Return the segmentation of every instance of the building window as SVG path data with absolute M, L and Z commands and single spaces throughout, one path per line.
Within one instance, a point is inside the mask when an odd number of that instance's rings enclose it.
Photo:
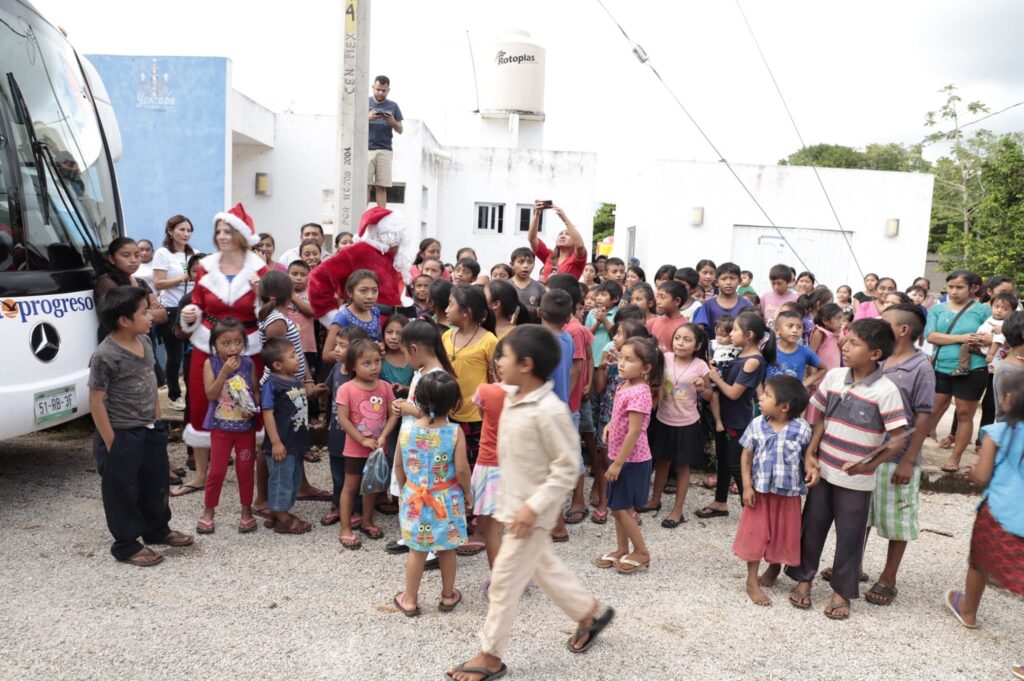
M 387 203 L 404 204 L 405 190 L 405 184 L 396 184 L 386 188 Z
M 517 204 L 518 224 L 518 231 L 524 234 L 528 232 L 534 209 L 533 204 Z M 544 217 L 542 212 L 540 223 L 538 229 L 539 234 L 543 234 L 543 229 Z
M 477 215 L 477 230 L 487 232 L 500 234 L 503 233 L 503 222 L 504 204 L 482 203 L 476 203 Z

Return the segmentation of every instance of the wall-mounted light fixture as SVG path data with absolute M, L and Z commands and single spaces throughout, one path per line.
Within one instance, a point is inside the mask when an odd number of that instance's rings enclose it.
M 271 188 L 270 177 L 268 173 L 255 173 L 255 194 L 258 196 L 271 196 Z
M 896 218 L 891 218 L 886 221 L 885 235 L 890 238 L 896 238 L 899 234 L 900 220 Z
M 691 212 L 690 225 L 695 227 L 703 225 L 704 217 L 704 207 L 693 207 Z

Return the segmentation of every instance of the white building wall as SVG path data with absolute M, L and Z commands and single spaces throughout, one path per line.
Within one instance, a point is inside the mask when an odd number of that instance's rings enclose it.
M 614 255 L 627 257 L 630 227 L 635 227 L 635 255 L 651 274 L 662 264 L 694 266 L 699 259 L 708 258 L 718 263 L 729 260 L 755 272 L 754 286 L 760 292 L 768 288 L 767 269 L 777 260 L 804 269 L 723 164 L 662 160 L 635 178 L 617 199 Z M 901 291 L 924 272 L 934 176 L 926 174 L 837 169 L 818 169 L 863 271 L 895 278 Z M 810 167 L 734 165 L 737 172 L 821 283 L 833 288 L 846 282 L 859 291 L 861 276 Z M 887 219 L 900 219 L 898 237 L 886 236 Z M 694 208 L 703 208 L 703 225 L 691 226 Z
M 257 145 L 233 145 L 232 203 L 240 200 L 252 216 L 258 231 L 272 234 L 276 240 L 278 254 L 298 245 L 300 226 L 307 222 L 324 222 L 324 190 L 334 187 L 336 116 L 284 113 L 276 115 L 276 129 L 273 148 Z M 271 192 L 269 196 L 256 196 L 255 191 L 256 172 L 269 173 Z
M 536 199 L 552 200 L 563 209 L 589 245 L 592 235 L 595 198 L 596 154 L 577 152 L 488 148 L 448 147 L 453 159 L 443 165 L 437 231 L 446 261 L 452 260 L 460 246 L 474 247 L 485 274 L 495 264 L 509 261 L 509 255 L 514 248 L 528 245 L 525 232 L 519 232 L 517 204 L 531 204 Z M 485 233 L 477 230 L 477 202 L 505 204 L 503 234 Z M 561 227 L 560 219 L 552 213 L 547 213 L 540 237 L 550 246 Z

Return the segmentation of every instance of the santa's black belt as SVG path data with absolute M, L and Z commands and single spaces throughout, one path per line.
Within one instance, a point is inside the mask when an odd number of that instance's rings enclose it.
M 237 321 L 250 333 L 256 331 L 258 328 L 258 322 L 254 321 L 244 321 L 233 318 Z M 207 313 L 203 313 L 203 319 L 211 324 L 215 324 L 224 318 L 219 318 Z

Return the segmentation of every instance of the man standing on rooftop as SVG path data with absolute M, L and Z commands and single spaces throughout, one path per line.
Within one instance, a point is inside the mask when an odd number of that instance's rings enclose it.
M 392 142 L 393 132 L 403 133 L 402 121 L 403 117 L 399 105 L 387 98 L 390 88 L 390 79 L 386 76 L 380 75 L 375 78 L 373 85 L 373 93 L 369 100 L 369 134 L 368 173 L 367 177 L 370 190 L 370 200 L 375 200 L 379 207 L 386 207 L 387 199 L 387 188 L 392 186 L 392 167 L 393 157 Z

